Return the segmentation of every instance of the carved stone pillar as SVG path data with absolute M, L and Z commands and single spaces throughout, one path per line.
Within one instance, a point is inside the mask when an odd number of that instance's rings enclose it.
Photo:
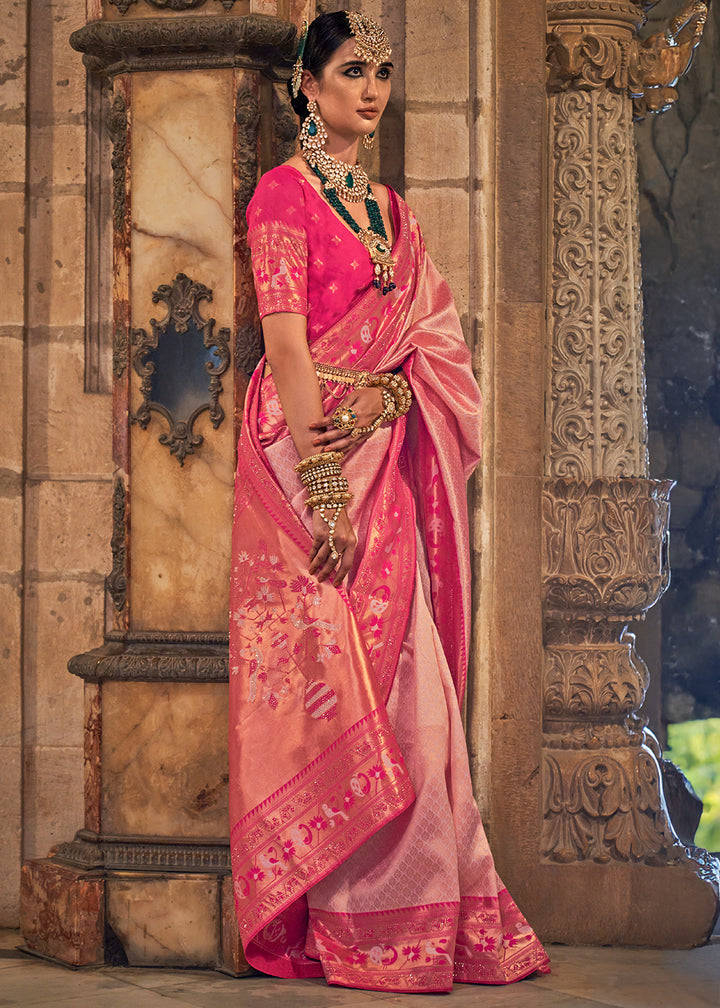
M 674 833 L 665 805 L 657 747 L 638 716 L 649 677 L 626 626 L 658 601 L 670 578 L 667 553 L 670 481 L 648 480 L 634 116 L 666 109 L 677 97 L 674 87 L 700 38 L 707 10 L 703 3 L 691 3 L 662 34 L 641 43 L 636 33 L 643 22 L 642 5 L 608 0 L 548 0 L 550 227 L 548 298 L 549 360 L 543 513 L 543 609 L 544 615 L 542 860 L 547 866 L 608 866 L 607 877 L 573 871 L 556 879 L 558 899 L 590 901 L 589 921 L 564 927 L 560 914 L 551 914 L 550 937 L 565 941 L 618 941 L 629 944 L 690 945 L 706 940 L 717 912 L 717 864 L 703 852 L 685 849 Z
M 70 659 L 69 670 L 85 680 L 85 822 L 73 840 L 59 845 L 46 860 L 29 862 L 23 868 L 22 929 L 29 948 L 77 966 L 110 960 L 140 965 L 218 966 L 234 973 L 244 969 L 230 886 L 227 796 L 227 616 L 234 454 L 246 384 L 262 349 L 246 237 L 245 212 L 259 173 L 286 159 L 294 148 L 295 124 L 283 83 L 294 47 L 295 27 L 267 12 L 278 8 L 264 0 L 209 0 L 150 0 L 96 0 L 93 20 L 71 37 L 91 73 L 103 74 L 113 86 L 107 124 L 112 140 L 113 212 L 113 274 L 99 279 L 113 289 L 113 413 L 115 478 L 111 570 L 107 582 L 105 646 Z M 297 22 L 311 5 L 296 0 L 281 7 Z

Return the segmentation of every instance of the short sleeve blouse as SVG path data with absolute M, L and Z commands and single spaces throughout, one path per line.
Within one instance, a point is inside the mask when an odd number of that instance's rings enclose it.
M 323 332 L 344 315 L 356 298 L 367 290 L 373 278 L 369 256 L 357 237 L 299 171 L 287 165 L 282 165 L 265 174 L 260 180 L 247 211 L 248 235 L 260 317 L 279 312 L 299 313 L 307 317 L 309 340 Z

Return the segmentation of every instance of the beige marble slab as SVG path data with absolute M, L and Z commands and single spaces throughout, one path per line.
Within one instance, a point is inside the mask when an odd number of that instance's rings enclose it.
M 150 317 L 164 318 L 165 306 L 152 304 L 152 292 L 181 272 L 212 289 L 213 303 L 201 303 L 202 318 L 216 317 L 216 329 L 233 324 L 233 219 L 232 186 L 233 72 L 229 70 L 134 75 L 132 95 L 132 252 L 131 297 L 132 325 L 150 330 Z M 204 414 L 194 427 L 206 441 L 182 466 L 157 439 L 168 426 L 156 415 L 145 431 L 134 425 L 131 432 L 131 624 L 133 629 L 224 631 L 227 627 L 227 593 L 234 454 L 232 427 L 232 379 L 230 370 L 221 378 L 224 390 L 220 400 L 227 417 L 215 431 Z M 132 410 L 140 404 L 139 379 L 133 373 Z
M 103 685 L 102 764 L 102 814 L 103 832 L 113 834 L 219 839 L 228 835 L 227 684 L 177 684 L 108 682 Z
M 125 874 L 108 878 L 106 885 L 106 920 L 122 944 L 130 966 L 158 966 L 213 967 L 220 957 L 220 918 L 219 877 L 204 875 L 181 875 L 170 877 Z

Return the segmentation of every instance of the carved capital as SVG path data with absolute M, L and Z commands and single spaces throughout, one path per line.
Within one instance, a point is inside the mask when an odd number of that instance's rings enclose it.
M 620 723 L 642 706 L 649 678 L 645 665 L 632 650 L 632 640 L 621 640 L 613 644 L 556 645 L 547 647 L 545 653 L 543 700 L 545 724 L 548 728 L 554 723 L 590 718 L 597 722 Z
M 542 854 L 549 861 L 563 863 L 590 861 L 603 864 L 614 861 L 663 865 L 679 863 L 686 859 L 685 847 L 680 843 L 669 821 L 662 791 L 661 774 L 656 758 L 646 747 L 583 755 L 582 759 L 574 752 L 546 751 L 543 760 L 544 796 Z
M 668 545 L 669 497 L 674 481 L 641 479 L 599 479 L 587 482 L 564 479 L 547 479 L 543 490 L 543 602 L 546 618 L 552 620 L 602 620 L 626 621 L 639 617 L 659 599 L 669 583 Z
M 205 16 L 150 18 L 131 21 L 95 21 L 72 33 L 70 41 L 73 48 L 85 54 L 85 61 L 95 69 L 111 76 L 122 72 L 224 66 L 238 66 L 258 69 L 273 77 L 277 71 L 288 71 L 294 53 L 296 28 L 285 21 L 266 15 L 252 14 L 241 17 L 225 16 Z
M 607 24 L 613 26 L 627 26 L 631 31 L 638 28 L 645 22 L 645 14 L 658 0 L 642 3 L 634 3 L 629 0 L 548 0 L 547 9 L 548 26 L 567 24 Z
M 677 99 L 676 83 L 689 69 L 695 49 L 701 40 L 708 13 L 707 3 L 697 0 L 690 0 L 663 30 L 642 41 L 634 34 L 641 9 L 634 4 L 601 2 L 570 2 L 550 4 L 548 16 L 550 32 L 548 40 L 548 88 L 552 94 L 576 89 L 589 90 L 606 87 L 632 98 L 636 118 L 667 110 Z

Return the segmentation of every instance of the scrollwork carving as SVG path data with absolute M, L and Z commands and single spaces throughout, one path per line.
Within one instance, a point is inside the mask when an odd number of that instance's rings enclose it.
M 550 377 L 547 467 L 550 474 L 585 480 L 601 475 L 644 476 L 648 468 L 641 339 L 640 278 L 637 269 L 632 223 L 637 216 L 634 146 L 628 101 L 611 92 L 573 90 L 554 99 L 551 154 L 553 169 L 553 254 L 550 296 L 552 327 L 552 365 Z
M 111 551 L 113 559 L 112 569 L 106 580 L 106 588 L 112 599 L 115 610 L 119 615 L 126 607 L 127 595 L 126 501 L 127 497 L 124 478 L 119 474 L 115 479 L 113 495 L 113 529 L 111 539 Z
M 263 343 L 261 334 L 257 326 L 251 323 L 247 323 L 237 327 L 235 337 L 235 367 L 248 376 L 252 375 L 263 353 Z
M 258 135 L 260 116 L 258 102 L 253 92 L 246 86 L 238 90 L 236 101 L 237 140 L 236 145 L 236 216 L 238 236 L 236 244 L 236 281 L 237 287 L 235 315 L 236 319 L 234 357 L 236 370 L 251 376 L 264 350 L 257 309 L 249 252 L 246 237 L 247 230 L 245 214 L 257 182 L 258 170 Z
M 160 322 L 150 319 L 151 334 L 140 328 L 133 332 L 134 347 L 133 362 L 135 370 L 141 380 L 142 403 L 132 418 L 144 430 L 148 425 L 153 411 L 162 415 L 169 425 L 169 431 L 159 435 L 160 444 L 166 445 L 182 466 L 187 455 L 193 454 L 205 439 L 194 431 L 194 424 L 201 413 L 208 409 L 212 427 L 216 430 L 226 415 L 218 400 L 223 388 L 219 377 L 228 369 L 230 358 L 228 343 L 231 331 L 225 328 L 213 335 L 214 319 L 203 320 L 199 311 L 200 301 L 212 301 L 212 291 L 204 285 L 193 281 L 181 272 L 171 284 L 163 284 L 152 294 L 153 303 L 165 301 L 168 315 Z M 185 370 L 178 372 L 169 342 L 189 333 L 193 337 L 202 337 L 202 347 L 212 352 L 211 358 L 204 361 L 204 369 L 210 377 L 209 401 L 196 404 L 186 419 L 176 419 L 171 410 L 154 391 L 154 381 L 164 377 L 159 362 L 147 359 L 163 345 L 163 367 L 172 371 L 172 381 L 168 382 L 165 394 L 175 403 L 186 403 L 193 394 L 182 383 L 190 379 L 194 365 L 199 365 L 192 339 L 183 343 L 181 350 L 179 366 Z
M 647 669 L 631 652 L 631 640 L 613 645 L 547 647 L 544 680 L 544 713 L 546 721 L 583 718 L 622 720 L 640 707 L 644 699 L 648 681 Z
M 110 4 L 116 7 L 123 16 L 127 13 L 128 9 L 134 4 L 138 2 L 138 0 L 109 0 Z
M 164 682 L 187 682 L 220 683 L 229 681 L 227 646 L 213 646 L 172 644 L 142 645 L 126 645 L 109 643 L 100 648 L 74 656 L 67 664 L 70 673 L 88 682 L 119 681 Z
M 563 759 L 561 753 L 544 753 L 545 801 L 542 846 L 542 855 L 549 860 L 564 864 L 579 861 L 611 862 L 639 862 L 656 865 L 678 863 L 685 858 L 685 849 L 676 836 L 669 822 L 662 794 L 660 771 L 654 756 L 645 747 L 634 753 L 628 749 L 629 760 L 622 762 L 608 753 L 591 755 L 579 761 L 573 758 Z
M 257 183 L 258 171 L 258 136 L 260 113 L 257 98 L 249 88 L 243 87 L 238 92 L 236 99 L 235 117 L 237 128 L 236 155 L 236 196 L 238 213 L 244 216 Z
M 128 119 L 126 103 L 122 95 L 117 93 L 107 114 L 106 123 L 113 145 L 113 152 L 111 158 L 111 164 L 113 176 L 113 222 L 116 232 L 122 232 L 124 228 L 126 212 L 126 151 Z
M 669 582 L 668 542 L 669 496 L 674 481 L 630 480 L 599 480 L 588 483 L 569 480 L 546 480 L 543 495 L 543 586 L 545 614 L 549 617 L 576 619 L 593 615 L 599 619 L 627 620 L 642 615 L 664 592 Z
M 113 336 L 112 359 L 112 365 L 113 375 L 118 378 L 122 376 L 127 368 L 129 355 L 129 338 L 126 329 L 118 327 L 115 331 Z

